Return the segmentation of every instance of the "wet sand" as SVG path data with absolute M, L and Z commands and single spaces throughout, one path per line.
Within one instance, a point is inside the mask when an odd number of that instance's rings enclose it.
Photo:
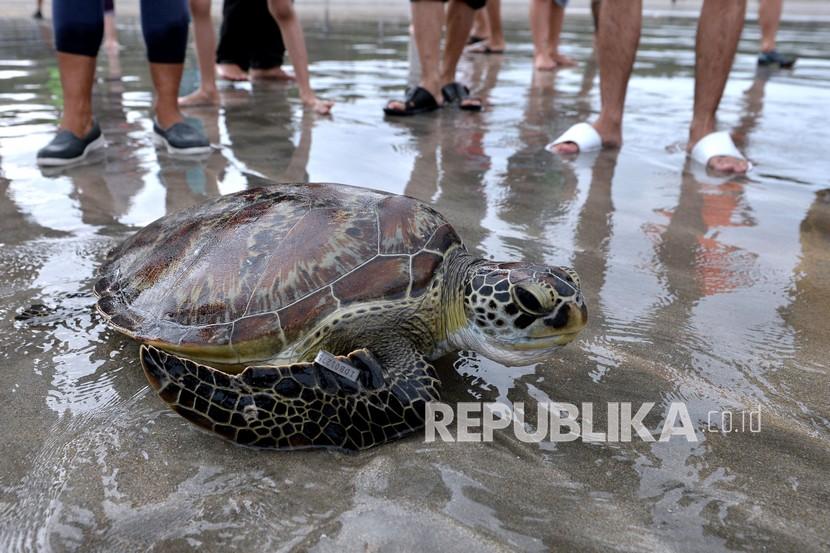
M 654 20 L 646 29 L 629 93 L 624 148 L 565 162 L 543 151 L 544 145 L 573 123 L 595 115 L 599 100 L 587 18 L 565 29 L 566 52 L 582 61 L 578 68 L 532 75 L 529 33 L 517 26 L 508 33 L 509 54 L 464 58 L 462 74 L 490 105 L 481 116 L 447 110 L 406 121 L 383 120 L 384 99 L 400 95 L 409 74 L 405 25 L 353 24 L 308 26 L 315 85 L 338 103 L 331 119 L 303 113 L 294 88 L 279 84 L 225 85 L 222 110 L 192 109 L 220 149 L 204 161 L 181 161 L 152 148 L 148 76 L 137 26 L 124 22 L 120 80 L 108 79 L 111 67 L 102 53 L 95 109 L 111 146 L 91 163 L 61 172 L 41 172 L 34 164 L 35 151 L 49 140 L 58 116 L 60 92 L 48 31 L 25 19 L 0 21 L 0 364 L 5 383 L 0 389 L 0 551 L 820 551 L 830 549 L 830 400 L 827 363 L 830 301 L 830 186 L 825 106 L 830 105 L 830 33 L 822 24 L 787 24 L 780 33 L 782 48 L 803 54 L 794 72 L 755 72 L 757 28 L 748 26 L 720 112 L 721 128 L 732 130 L 756 168 L 747 178 L 711 179 L 687 165 L 682 147 L 691 110 L 694 27 L 690 20 Z M 607 402 L 657 403 L 645 424 L 659 430 L 671 401 L 687 404 L 699 441 L 527 444 L 502 431 L 493 443 L 424 443 L 422 434 L 363 453 L 251 451 L 203 433 L 172 412 L 149 390 L 138 364 L 136 344 L 107 329 L 92 311 L 95 270 L 111 247 L 157 216 L 266 181 L 339 181 L 407 194 L 429 202 L 448 217 L 470 248 L 484 257 L 572 265 L 580 272 L 592 316 L 587 331 L 552 360 L 535 366 L 507 368 L 466 352 L 440 360 L 445 401 L 525 402 L 533 421 L 539 402 L 594 402 L 601 422 Z M 762 410 L 762 432 L 706 432 L 709 411 Z M 190 91 L 197 79 L 192 51 L 184 86 Z M 14 320 L 28 308 L 35 318 Z

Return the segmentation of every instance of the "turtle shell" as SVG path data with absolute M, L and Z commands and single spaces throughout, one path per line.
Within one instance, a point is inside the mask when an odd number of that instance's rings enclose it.
M 124 242 L 109 255 L 95 286 L 98 310 L 114 328 L 132 337 L 206 361 L 238 363 L 267 359 L 291 344 L 339 308 L 357 303 L 422 296 L 450 248 L 463 247 L 454 230 L 441 215 L 417 199 L 337 184 L 293 184 L 257 188 L 223 196 L 196 207 L 160 218 Z

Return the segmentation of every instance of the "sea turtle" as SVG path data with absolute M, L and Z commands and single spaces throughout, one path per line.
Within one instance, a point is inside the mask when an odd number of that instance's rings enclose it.
M 532 364 L 573 339 L 586 323 L 587 314 L 576 273 L 571 269 L 524 263 L 500 263 L 470 255 L 449 223 L 428 205 L 408 197 L 337 184 L 289 184 L 245 190 L 157 220 L 126 240 L 109 255 L 95 288 L 98 310 L 115 330 L 141 341 L 140 360 L 149 382 L 165 402 L 188 420 L 238 443 L 269 448 L 327 447 L 355 451 L 392 440 L 423 427 L 426 403 L 439 398 L 439 381 L 429 361 L 455 349 L 470 349 L 507 365 Z

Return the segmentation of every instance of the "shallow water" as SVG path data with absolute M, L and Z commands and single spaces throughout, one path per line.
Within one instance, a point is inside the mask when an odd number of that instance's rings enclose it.
M 406 27 L 386 24 L 312 25 L 308 31 L 316 86 L 338 103 L 332 119 L 304 114 L 291 87 L 275 84 L 225 86 L 223 110 L 191 110 L 220 149 L 206 160 L 179 161 L 153 149 L 150 137 L 148 78 L 137 28 L 127 21 L 122 31 L 121 80 L 102 53 L 95 103 L 110 148 L 88 164 L 61 172 L 40 172 L 33 157 L 54 129 L 61 95 L 46 30 L 23 20 L 0 20 L 0 363 L 5 383 L 0 389 L 0 551 L 351 551 L 437 550 L 816 551 L 830 549 L 830 388 L 827 365 L 830 298 L 830 136 L 824 108 L 830 104 L 830 33 L 824 26 L 784 26 L 779 39 L 803 55 L 794 72 L 757 73 L 753 62 L 758 29 L 748 26 L 722 106 L 721 125 L 734 131 L 757 168 L 746 178 L 711 180 L 687 167 L 682 151 L 692 94 L 694 24 L 684 20 L 648 21 L 628 97 L 624 149 L 564 162 L 543 151 L 543 146 L 568 126 L 597 112 L 598 94 L 587 19 L 569 25 L 563 41 L 582 66 L 532 78 L 528 32 L 511 31 L 509 55 L 464 58 L 461 71 L 491 106 L 482 116 L 446 111 L 406 121 L 385 121 L 379 108 L 409 79 Z M 261 452 L 240 448 L 202 432 L 168 410 L 148 388 L 137 362 L 137 345 L 105 328 L 92 311 L 94 271 L 110 247 L 157 216 L 264 181 L 335 181 L 404 193 L 429 201 L 452 221 L 470 249 L 490 258 L 572 265 L 580 272 L 592 315 L 581 338 L 546 364 L 508 369 L 468 352 L 441 360 L 445 401 L 525 402 L 533 417 L 539 401 L 594 402 L 601 422 L 608 401 L 657 404 L 645 424 L 659 430 L 670 402 L 684 401 L 698 430 L 696 444 L 676 437 L 667 443 L 524 443 L 505 431 L 492 443 L 424 443 L 422 434 L 354 456 L 328 452 Z M 762 410 L 762 432 L 706 433 L 709 411 Z M 184 86 L 191 88 L 197 77 L 190 59 Z M 17 321 L 27 308 L 33 319 Z

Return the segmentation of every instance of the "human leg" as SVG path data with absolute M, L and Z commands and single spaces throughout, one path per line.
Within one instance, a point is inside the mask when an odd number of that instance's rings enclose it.
M 308 56 L 302 28 L 292 4 L 291 0 L 269 0 L 269 9 L 279 26 L 287 49 L 291 58 L 301 97 L 304 104 L 322 115 L 330 112 L 333 105 L 332 101 L 324 101 L 317 98 L 310 84 L 308 64 Z
M 215 35 L 211 15 L 211 0 L 189 0 L 190 11 L 193 22 L 196 50 L 199 69 L 200 84 L 198 89 L 192 93 L 177 100 L 180 106 L 215 105 L 219 103 L 219 96 L 216 86 L 216 77 L 214 59 L 216 47 Z
M 250 37 L 250 77 L 256 79 L 282 80 L 293 81 L 294 77 L 282 69 L 286 49 L 282 36 L 281 30 L 269 12 L 267 0 L 248 0 L 250 4 L 250 26 L 251 30 Z
M 440 46 L 445 14 L 443 4 L 439 1 L 425 0 L 411 1 L 411 17 L 416 47 L 420 64 L 421 73 L 419 87 L 427 91 L 438 105 L 442 104 L 441 91 Z M 401 112 L 407 109 L 406 101 L 393 100 L 387 103 L 386 107 L 387 111 Z
M 216 55 L 216 74 L 223 79 L 233 81 L 243 81 L 248 79 L 248 71 L 250 63 L 250 37 L 247 29 L 250 19 L 251 8 L 253 4 L 251 0 L 224 0 L 223 7 L 223 15 Z M 268 18 L 273 19 L 269 13 Z
M 464 50 L 466 40 L 470 33 L 473 22 L 475 11 L 484 7 L 484 2 L 478 2 L 467 0 L 450 0 L 446 15 L 447 19 L 447 31 L 441 67 L 440 82 L 443 86 L 454 85 L 458 62 Z M 472 109 L 477 110 L 481 109 L 481 99 L 469 97 L 466 87 L 462 86 L 460 91 L 458 87 L 454 86 L 453 99 L 459 102 L 462 109 Z
M 94 2 L 77 5 L 66 0 L 55 0 L 53 7 L 53 25 L 63 97 L 63 112 L 58 131 L 49 144 L 38 152 L 37 158 L 39 165 L 61 165 L 83 159 L 91 147 L 104 143 L 99 129 L 93 120 L 92 97 L 97 55 L 103 36 L 103 3 Z
M 105 44 L 107 48 L 112 49 L 119 47 L 117 35 L 117 30 L 115 18 L 115 11 L 114 0 L 104 0 L 104 28 Z
M 475 12 L 473 28 L 470 35 L 471 39 L 475 37 L 483 36 L 487 37 L 472 43 L 468 40 L 468 44 L 473 44 L 466 49 L 466 52 L 472 53 L 491 54 L 500 54 L 504 52 L 506 46 L 503 31 L 501 16 L 501 0 L 487 0 L 486 7 Z M 479 35 L 480 23 L 481 20 L 486 21 L 486 35 Z
M 761 50 L 758 60 L 758 65 L 776 65 L 785 68 L 789 68 L 793 66 L 797 60 L 797 57 L 789 54 L 784 54 L 777 51 L 776 46 L 776 38 L 782 13 L 782 8 L 783 0 L 761 0 L 759 10 L 759 22 L 762 37 L 761 44 Z
M 556 66 L 555 61 L 551 58 L 548 45 L 550 31 L 550 27 L 552 4 L 552 0 L 530 0 L 530 6 L 529 17 L 534 49 L 534 68 L 540 70 L 553 70 Z
M 467 42 L 469 44 L 473 44 L 487 40 L 490 36 L 489 19 L 488 13 L 481 11 L 475 13 L 474 24 Z
M 475 13 L 486 13 L 490 34 L 488 40 L 489 47 L 494 51 L 503 51 L 506 45 L 504 37 L 501 16 L 501 0 L 488 0 L 484 10 L 480 10 Z
M 744 23 L 746 0 L 731 0 L 727 2 L 716 0 L 704 0 L 698 27 L 696 45 L 695 90 L 693 116 L 689 133 L 689 150 L 693 148 L 698 141 L 716 130 L 716 114 L 732 65 Z M 708 166 L 716 171 L 742 173 L 747 171 L 748 167 L 746 160 L 730 156 L 716 156 L 709 160 Z
M 759 8 L 759 23 L 762 37 L 761 44 L 761 52 L 767 52 L 772 51 L 776 49 L 776 37 L 782 12 L 783 0 L 761 0 Z
M 547 46 L 547 50 L 551 58 L 557 66 L 564 67 L 576 65 L 576 62 L 571 58 L 560 53 L 559 50 L 560 38 L 564 20 L 566 0 L 554 0 L 551 6 L 550 13 L 550 19 Z
M 626 92 L 639 41 L 642 19 L 642 0 L 604 2 L 600 14 L 600 23 L 597 42 L 600 77 L 601 113 L 596 122 L 592 125 L 599 135 L 603 145 L 613 147 L 621 145 L 622 141 L 621 129 Z M 560 154 L 573 154 L 580 150 L 574 142 L 563 142 L 551 147 L 553 151 Z
M 67 130 L 80 137 L 88 133 L 93 124 L 92 97 L 97 55 L 103 37 L 104 23 L 103 3 L 96 2 L 79 4 L 65 0 L 55 0 L 53 7 L 53 20 L 56 48 L 58 52 L 58 62 L 64 101 L 63 114 L 60 127 Z
M 209 151 L 209 143 L 202 130 L 186 122 L 179 109 L 177 98 L 182 76 L 187 43 L 189 20 L 187 4 L 186 0 L 141 0 L 141 21 L 155 94 L 154 110 L 155 114 L 154 132 L 167 146 L 168 151 L 185 154 L 194 153 L 203 153 Z

